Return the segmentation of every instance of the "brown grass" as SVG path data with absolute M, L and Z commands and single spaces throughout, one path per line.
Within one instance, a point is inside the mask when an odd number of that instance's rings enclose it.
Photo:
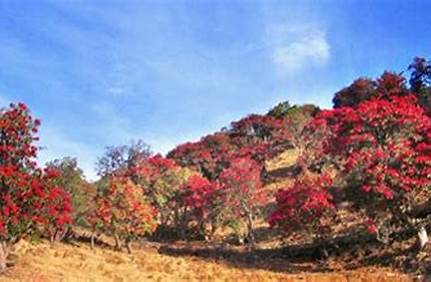
M 16 247 L 15 255 L 16 265 L 0 278 L 1 281 L 135 281 L 269 281 L 411 281 L 407 276 L 384 269 L 367 268 L 351 272 L 329 273 L 311 273 L 305 274 L 306 268 L 300 273 L 293 274 L 286 272 L 271 271 L 262 269 L 252 264 L 248 267 L 244 265 L 236 266 L 210 257 L 206 259 L 190 255 L 171 255 L 159 253 L 155 247 L 148 247 L 138 250 L 132 255 L 127 254 L 100 247 L 93 250 L 86 244 L 72 245 L 60 243 L 51 244 L 44 242 L 34 245 L 22 240 Z M 286 266 L 290 263 L 286 262 Z

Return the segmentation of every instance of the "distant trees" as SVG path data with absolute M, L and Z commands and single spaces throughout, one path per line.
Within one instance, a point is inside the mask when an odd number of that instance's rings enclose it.
M 431 197 L 431 121 L 424 111 L 428 109 L 430 81 L 430 63 L 418 57 L 409 68 L 411 75 L 408 86 L 403 75 L 385 71 L 378 79 L 359 78 L 350 85 L 336 93 L 333 100 L 335 109 L 322 111 L 314 105 L 292 106 L 287 102 L 279 103 L 265 115 L 252 114 L 232 123 L 221 131 L 205 136 L 196 142 L 179 145 L 165 157 L 152 154 L 143 141 L 127 146 L 110 147 L 98 162 L 99 174 L 105 176 L 106 184 L 100 186 L 97 200 L 99 216 L 110 219 L 102 224 L 111 233 L 128 241 L 144 235 L 141 231 L 136 231 L 129 225 L 138 226 L 138 220 L 160 230 L 176 230 L 183 238 L 192 231 L 210 240 L 218 227 L 229 226 L 240 236 L 241 231 L 250 246 L 254 245 L 254 222 L 271 200 L 263 187 L 262 178 L 265 173 L 265 162 L 288 149 L 296 148 L 300 155 L 297 162 L 301 172 L 292 183 L 279 191 L 275 198 L 275 207 L 268 219 L 271 226 L 280 228 L 289 234 L 293 233 L 315 239 L 331 233 L 331 222 L 337 215 L 338 209 L 345 208 L 356 214 L 360 214 L 364 225 L 369 232 L 376 234 L 378 239 L 385 241 L 390 233 L 405 225 L 421 233 L 421 245 L 425 244 L 427 235 L 423 228 L 424 222 L 415 218 L 411 211 Z M 138 218 L 121 218 L 114 209 L 134 210 L 122 201 L 139 202 L 145 212 Z M 156 215 L 153 223 L 149 218 L 150 210 Z M 112 231 L 113 221 L 115 226 L 124 231 Z
M 283 118 L 287 113 L 292 106 L 291 105 L 288 101 L 283 101 L 285 102 L 281 102 L 276 105 L 268 111 L 267 115 L 270 116 L 277 118 Z
M 412 91 L 419 93 L 425 91 L 430 87 L 431 83 L 431 63 L 424 58 L 420 57 L 416 57 L 413 61 L 409 66 L 408 69 L 411 73 L 409 81 Z
M 406 79 L 401 75 L 385 71 L 378 79 L 374 80 L 363 78 L 358 79 L 351 85 L 336 93 L 333 99 L 334 108 L 338 108 L 346 106 L 350 107 L 354 107 L 360 104 L 361 102 L 372 99 L 384 99 L 389 100 L 395 97 L 406 96 L 411 94 L 406 85 Z
M 290 128 L 287 121 L 285 124 L 283 119 L 274 117 L 269 115 L 261 115 L 253 114 L 231 123 L 230 127 L 221 132 L 209 135 L 202 138 L 198 142 L 190 143 L 186 143 L 178 146 L 168 153 L 167 157 L 176 160 L 178 164 L 194 168 L 212 181 L 217 179 L 219 175 L 228 165 L 230 160 L 234 158 L 245 157 L 250 157 L 261 164 L 265 161 L 273 157 L 287 149 L 292 147 Z
M 283 125 L 285 129 L 289 134 L 289 140 L 292 146 L 300 152 L 304 151 L 304 129 L 309 122 L 319 113 L 320 109 L 316 106 L 307 104 L 300 106 L 294 105 L 288 109 L 283 118 Z
M 409 81 L 411 89 L 418 96 L 419 102 L 424 108 L 428 115 L 431 116 L 431 63 L 424 58 L 416 57 L 413 62 L 409 65 L 408 70 L 411 73 Z
M 207 178 L 211 180 L 215 180 L 226 165 L 224 158 L 232 151 L 232 147 L 230 143 L 230 138 L 227 132 L 220 132 L 200 138 L 202 139 L 197 142 L 189 142 L 178 146 L 168 153 L 167 157 L 176 161 L 179 165 L 193 169 L 200 173 Z
M 344 106 L 348 106 L 352 107 L 358 104 L 362 101 L 367 100 L 374 96 L 377 88 L 376 82 L 368 78 L 359 78 L 353 82 L 350 86 L 344 88 L 336 93 L 333 99 L 334 108 L 339 108 Z
M 96 164 L 96 169 L 99 176 L 104 176 L 109 175 L 116 171 L 123 169 L 127 169 L 142 160 L 147 158 L 151 155 L 151 151 L 150 146 L 141 140 L 135 141 L 137 142 L 132 142 L 128 145 L 116 146 L 109 146 L 105 148 L 105 152 L 103 156 L 99 158 Z

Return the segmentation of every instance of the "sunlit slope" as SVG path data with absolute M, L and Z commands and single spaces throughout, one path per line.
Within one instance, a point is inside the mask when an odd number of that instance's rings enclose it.
M 46 242 L 34 245 L 22 240 L 17 247 L 17 264 L 5 275 L 0 277 L 0 281 L 135 281 L 246 281 L 410 281 L 407 276 L 391 272 L 386 269 L 363 269 L 353 272 L 346 272 L 335 274 L 288 274 L 288 269 L 297 268 L 307 272 L 306 266 L 299 267 L 286 263 L 286 273 L 244 267 L 240 268 L 225 263 L 188 256 L 177 257 L 158 253 L 156 248 L 148 247 L 137 251 L 133 255 L 117 252 L 104 248 L 91 249 L 85 244 L 80 244 L 76 246 L 60 243 L 52 245 Z M 262 262 L 262 267 L 266 263 Z

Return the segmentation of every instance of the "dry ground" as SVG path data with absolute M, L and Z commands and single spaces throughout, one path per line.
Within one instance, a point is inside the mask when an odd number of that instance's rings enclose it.
M 328 273 L 304 273 L 307 269 L 307 265 L 298 265 L 288 266 L 287 261 L 285 271 L 272 271 L 264 269 L 265 262 L 259 270 L 259 265 L 253 264 L 249 267 L 244 265 L 236 266 L 223 261 L 188 255 L 170 255 L 159 252 L 155 246 L 148 246 L 138 250 L 132 255 L 113 251 L 108 248 L 98 247 L 93 250 L 86 244 L 82 243 L 75 245 L 60 243 L 50 244 L 46 242 L 32 244 L 26 241 L 22 241 L 17 245 L 14 258 L 17 264 L 0 277 L 0 281 L 135 281 L 233 281 L 352 281 L 411 281 L 410 277 L 385 268 L 364 268 L 350 272 Z M 291 271 L 301 271 L 292 275 Z

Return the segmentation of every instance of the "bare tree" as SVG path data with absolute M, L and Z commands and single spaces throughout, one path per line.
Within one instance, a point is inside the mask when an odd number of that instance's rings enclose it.
M 125 168 L 129 168 L 140 161 L 145 159 L 149 157 L 152 153 L 150 146 L 141 140 L 133 141 L 128 145 L 113 146 L 109 146 L 105 148 L 105 152 L 103 156 L 99 158 L 96 164 L 96 169 L 99 176 L 104 176 L 109 175 L 120 169 Z

